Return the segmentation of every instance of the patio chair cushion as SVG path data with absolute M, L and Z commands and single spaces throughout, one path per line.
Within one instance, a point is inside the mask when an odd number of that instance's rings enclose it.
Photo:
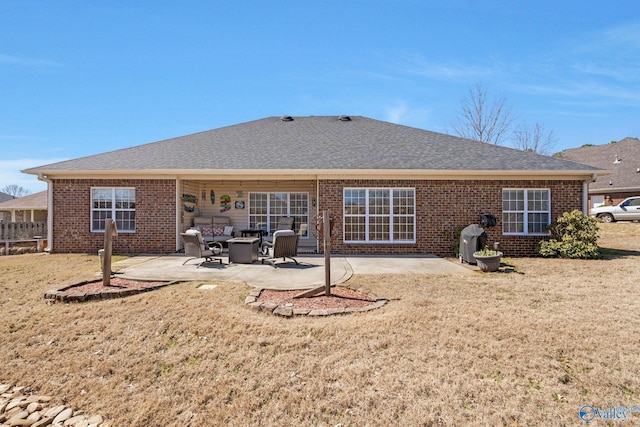
M 275 260 L 279 258 L 285 259 L 288 258 L 298 264 L 298 261 L 294 258 L 297 254 L 299 238 L 300 236 L 292 230 L 279 230 L 274 233 L 273 239 L 273 243 L 265 243 L 263 247 L 263 254 L 269 258 L 262 258 L 262 264 L 266 261 L 270 263 L 275 267 Z

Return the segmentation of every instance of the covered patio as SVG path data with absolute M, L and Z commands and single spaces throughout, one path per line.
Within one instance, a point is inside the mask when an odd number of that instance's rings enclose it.
M 178 231 L 183 232 L 195 225 L 197 217 L 226 217 L 233 228 L 234 236 L 239 237 L 242 231 L 248 229 L 259 229 L 265 231 L 265 236 L 269 237 L 276 230 L 279 218 L 286 217 L 293 218 L 293 230 L 300 233 L 299 247 L 300 253 L 317 253 L 317 240 L 312 232 L 314 215 L 317 215 L 317 180 L 301 177 L 297 179 L 266 179 L 216 179 L 206 180 L 184 179 L 179 182 L 180 191 L 178 197 L 179 222 Z M 178 238 L 178 250 L 181 246 L 181 242 Z

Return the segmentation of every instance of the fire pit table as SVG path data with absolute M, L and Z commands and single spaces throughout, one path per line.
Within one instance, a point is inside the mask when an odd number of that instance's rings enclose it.
M 249 264 L 258 260 L 259 238 L 249 237 L 240 237 L 227 240 L 228 245 L 229 259 L 229 263 L 244 263 Z

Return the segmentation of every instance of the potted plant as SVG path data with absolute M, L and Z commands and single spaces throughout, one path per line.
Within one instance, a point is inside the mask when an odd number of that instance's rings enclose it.
M 484 272 L 493 272 L 498 271 L 501 261 L 502 252 L 494 250 L 490 250 L 486 245 L 482 250 L 474 252 L 473 257 L 476 259 L 478 267 Z

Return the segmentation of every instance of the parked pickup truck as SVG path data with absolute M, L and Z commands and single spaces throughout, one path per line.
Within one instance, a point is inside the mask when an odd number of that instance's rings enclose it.
M 612 222 L 621 220 L 632 221 L 640 220 L 640 195 L 628 198 L 616 205 L 603 205 L 591 209 L 590 216 L 592 217 L 599 218 L 604 222 Z

